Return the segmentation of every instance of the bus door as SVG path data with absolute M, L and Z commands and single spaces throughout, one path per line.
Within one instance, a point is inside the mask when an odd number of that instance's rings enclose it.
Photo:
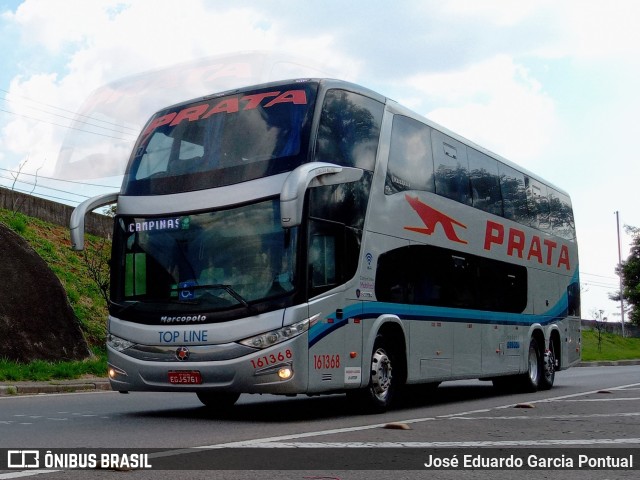
M 346 277 L 351 276 L 351 269 L 347 272 L 345 257 L 352 257 L 356 253 L 348 252 L 345 227 L 339 223 L 315 219 L 310 222 L 308 257 L 308 277 L 310 297 L 309 310 L 310 319 L 317 315 L 317 320 L 311 329 L 309 335 L 309 368 L 310 390 L 341 389 L 348 385 L 360 386 L 361 374 L 362 326 L 360 320 L 361 308 L 360 301 L 347 300 L 346 295 L 348 289 L 345 283 Z

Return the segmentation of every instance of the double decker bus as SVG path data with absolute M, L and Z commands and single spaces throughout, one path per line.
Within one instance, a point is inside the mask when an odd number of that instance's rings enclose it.
M 221 93 L 165 108 L 152 116 L 142 131 L 133 150 L 120 192 L 93 197 L 76 208 L 71 219 L 72 245 L 83 249 L 84 215 L 97 207 L 118 202 L 113 237 L 107 347 L 109 378 L 114 391 L 195 392 L 202 403 L 215 409 L 233 405 L 241 393 L 300 394 L 346 393 L 376 412 L 389 407 L 407 384 L 437 385 L 446 380 L 477 378 L 528 391 L 552 388 L 556 372 L 580 361 L 580 317 L 577 245 L 570 196 L 555 186 L 376 93 L 356 85 L 332 79 L 305 79 L 265 84 Z

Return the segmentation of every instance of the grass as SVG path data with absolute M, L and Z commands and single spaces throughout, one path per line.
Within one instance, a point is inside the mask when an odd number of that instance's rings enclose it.
M 102 349 L 94 348 L 94 358 L 82 361 L 71 361 L 49 362 L 38 360 L 25 364 L 21 364 L 3 359 L 0 359 L 0 382 L 13 381 L 44 381 L 80 378 L 84 376 L 95 376 L 102 377 L 106 375 L 106 349 Z
M 583 345 L 582 352 L 582 361 L 610 361 L 640 359 L 640 338 L 635 338 L 623 337 L 614 334 L 603 332 L 601 337 L 600 348 L 598 348 L 598 332 L 594 330 L 583 330 L 582 335 L 582 341 Z

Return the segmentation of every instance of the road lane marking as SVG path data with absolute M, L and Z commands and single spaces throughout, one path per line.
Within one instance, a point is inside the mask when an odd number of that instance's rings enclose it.
M 619 445 L 640 444 L 640 438 L 626 438 L 618 439 L 605 438 L 601 439 L 551 439 L 529 440 L 483 441 L 445 441 L 423 442 L 276 442 L 252 443 L 246 446 L 253 448 L 317 448 L 321 449 L 330 448 L 342 449 L 347 448 L 463 448 L 490 447 L 531 447 L 589 445 Z
M 28 477 L 37 475 L 42 474 L 47 474 L 60 472 L 62 470 L 29 470 L 27 471 L 23 471 L 7 473 L 0 474 L 0 480 L 20 478 Z

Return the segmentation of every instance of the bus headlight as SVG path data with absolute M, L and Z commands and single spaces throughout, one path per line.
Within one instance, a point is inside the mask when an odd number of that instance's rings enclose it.
M 121 338 L 111 334 L 108 334 L 107 339 L 107 345 L 116 351 L 121 352 L 136 344 L 132 342 Z
M 300 322 L 275 330 L 263 333 L 259 335 L 242 340 L 238 343 L 261 350 L 293 338 L 307 331 L 311 325 L 315 323 L 320 315 L 316 315 L 313 317 L 305 319 Z

